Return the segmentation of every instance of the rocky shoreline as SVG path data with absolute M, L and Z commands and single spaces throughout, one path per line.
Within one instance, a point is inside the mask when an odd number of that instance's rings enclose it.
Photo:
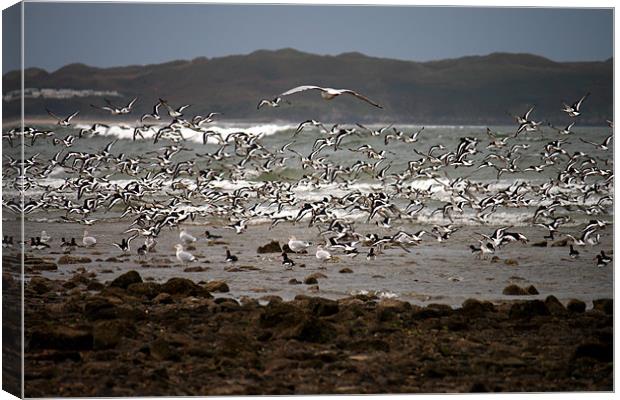
M 130 271 L 107 283 L 99 282 L 95 274 L 79 268 L 73 276 L 61 281 L 34 275 L 25 287 L 26 308 L 25 393 L 26 397 L 275 394 L 414 393 L 505 391 L 613 391 L 613 300 L 597 299 L 591 306 L 576 300 L 565 306 L 552 295 L 543 300 L 516 301 L 497 304 L 470 299 L 455 309 L 439 303 L 421 307 L 406 302 L 363 295 L 336 300 L 300 295 L 288 303 L 277 297 L 232 299 L 217 296 L 228 289 L 223 282 L 196 282 L 183 278 L 172 278 L 163 284 L 144 281 L 137 271 Z M 3 274 L 4 287 L 18 284 L 9 274 Z

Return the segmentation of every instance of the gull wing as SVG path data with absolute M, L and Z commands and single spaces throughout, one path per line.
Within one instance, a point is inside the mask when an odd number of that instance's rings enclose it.
M 573 109 L 574 107 L 578 111 L 582 103 L 590 94 L 590 92 L 588 92 L 577 102 L 573 105 Z
M 281 97 L 296 93 L 305 91 L 310 90 L 318 90 L 325 91 L 325 89 L 321 87 L 310 85 L 303 85 L 291 89 L 279 95 L 278 97 Z
M 50 110 L 46 108 L 47 113 L 54 118 L 58 120 L 61 120 L 61 118 L 60 118 L 51 111 Z
M 343 90 L 343 93 L 350 94 L 374 106 L 378 108 L 384 109 L 383 108 L 383 107 L 377 103 L 371 100 L 367 97 L 356 92 L 352 90 Z
M 79 110 L 75 112 L 66 118 L 67 123 L 68 122 L 73 118 L 79 114 Z
M 594 146 L 600 146 L 598 145 L 600 144 L 596 143 L 589 141 L 582 139 L 584 138 L 579 138 L 581 141 L 587 144 L 590 144 Z

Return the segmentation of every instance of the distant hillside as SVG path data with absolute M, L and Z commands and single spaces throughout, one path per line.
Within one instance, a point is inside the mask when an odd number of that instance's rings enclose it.
M 25 70 L 25 88 L 73 89 L 85 93 L 117 92 L 122 96 L 109 98 L 120 103 L 135 96 L 139 97 L 134 115 L 150 111 L 159 96 L 165 98 L 173 105 L 192 104 L 188 112 L 192 115 L 216 111 L 224 113 L 224 118 L 232 120 L 285 120 L 298 121 L 309 118 L 343 122 L 368 121 L 399 121 L 404 122 L 490 124 L 512 122 L 505 112 L 523 113 L 529 105 L 537 105 L 532 117 L 561 123 L 566 119 L 560 108 L 561 100 L 573 101 L 589 90 L 592 94 L 584 105 L 581 123 L 600 124 L 612 117 L 613 89 L 613 61 L 558 63 L 536 55 L 498 53 L 429 62 L 414 62 L 370 57 L 357 53 L 346 53 L 336 56 L 322 56 L 300 52 L 292 49 L 274 51 L 257 51 L 250 54 L 209 59 L 204 58 L 153 65 L 119 67 L 102 69 L 79 64 L 68 65 L 52 73 L 33 68 Z M 341 97 L 330 102 L 322 101 L 316 92 L 292 96 L 293 106 L 255 110 L 260 98 L 270 98 L 290 88 L 302 84 L 312 84 L 357 90 L 384 105 L 385 110 L 378 110 L 354 99 Z M 81 116 L 106 117 L 106 113 L 90 108 L 89 103 L 103 104 L 102 97 L 84 96 L 59 99 L 29 97 L 26 101 L 26 116 L 44 115 L 46 106 L 62 114 L 81 109 Z M 4 94 L 20 88 L 19 73 L 9 72 L 3 76 Z M 3 101 L 4 117 L 19 116 L 19 101 Z

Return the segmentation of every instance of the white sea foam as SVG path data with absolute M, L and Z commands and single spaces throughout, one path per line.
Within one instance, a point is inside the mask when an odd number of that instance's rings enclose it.
M 241 132 L 256 136 L 270 136 L 296 128 L 296 125 L 286 124 L 262 124 L 258 125 L 240 124 L 219 124 L 208 125 L 205 130 L 213 131 L 221 135 L 224 140 L 231 134 Z M 97 129 L 97 133 L 102 136 L 112 136 L 120 139 L 133 140 L 135 124 L 121 124 L 119 125 L 110 125 L 109 128 L 101 127 Z M 202 132 L 187 128 L 181 128 L 180 132 L 184 139 L 198 143 L 202 143 L 203 139 Z M 153 140 L 157 130 L 166 126 L 162 123 L 160 124 L 154 124 L 151 130 L 143 134 L 145 140 Z M 88 129 L 92 126 L 84 124 L 77 124 L 76 129 Z M 208 137 L 208 143 L 218 143 L 216 138 Z M 139 136 L 136 140 L 142 140 Z

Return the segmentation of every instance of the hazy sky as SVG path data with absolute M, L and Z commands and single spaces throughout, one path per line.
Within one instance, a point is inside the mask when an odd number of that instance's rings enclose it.
M 604 60 L 613 55 L 613 10 L 573 9 L 457 8 L 417 7 L 223 5 L 171 4 L 25 3 L 25 65 L 54 70 L 73 61 L 102 67 L 123 65 L 156 63 L 179 59 L 189 59 L 201 56 L 213 57 L 248 53 L 258 49 L 276 49 L 288 47 L 319 54 L 337 54 L 350 51 L 357 51 L 374 56 L 422 61 L 502 51 L 535 53 L 559 61 Z M 4 57 L 3 72 L 19 67 L 18 59 Z

